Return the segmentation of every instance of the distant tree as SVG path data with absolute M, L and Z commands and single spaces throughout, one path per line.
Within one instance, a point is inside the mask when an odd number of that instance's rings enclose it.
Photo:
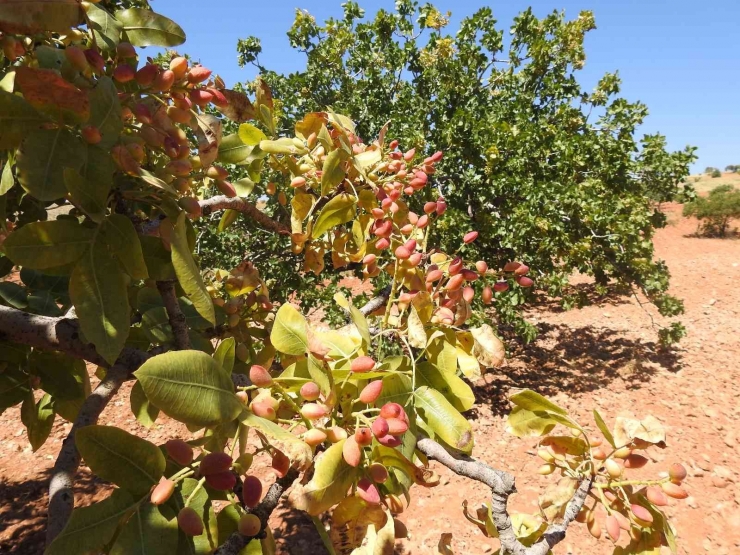
M 720 185 L 712 190 L 707 197 L 698 197 L 693 201 L 684 205 L 683 214 L 687 217 L 695 217 L 699 222 L 699 233 L 705 236 L 714 237 L 725 237 L 731 220 L 740 218 L 740 191 L 729 185 Z
M 704 173 L 708 175 L 710 175 L 717 171 L 718 171 L 718 169 L 714 167 L 709 166 L 705 168 Z
M 711 176 L 713 178 L 718 178 L 722 175 L 718 168 L 713 170 L 715 171 L 712 171 Z
M 734 173 L 738 171 L 739 168 L 740 170 L 740 165 L 729 165 L 725 167 L 725 171 L 728 172 Z

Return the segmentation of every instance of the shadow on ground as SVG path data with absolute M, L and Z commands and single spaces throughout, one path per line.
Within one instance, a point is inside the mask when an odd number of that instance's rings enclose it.
M 475 387 L 477 402 L 489 404 L 494 414 L 501 416 L 509 413 L 508 395 L 512 389 L 529 388 L 545 396 L 552 396 L 561 392 L 576 395 L 609 387 L 614 380 L 623 380 L 629 388 L 638 388 L 649 381 L 655 373 L 662 370 L 674 372 L 682 367 L 680 353 L 664 349 L 654 342 L 645 342 L 624 337 L 624 332 L 590 326 L 575 328 L 564 325 L 540 324 L 540 335 L 536 341 L 530 344 L 523 344 L 515 341 L 509 344 L 510 358 L 506 366 L 497 372 L 485 376 L 486 383 Z
M 37 555 L 43 553 L 45 540 L 48 496 L 48 486 L 52 470 L 50 469 L 33 478 L 22 482 L 0 481 L 0 555 Z M 110 487 L 85 470 L 80 473 L 75 483 L 75 494 L 77 499 L 88 499 L 95 494 L 102 495 Z

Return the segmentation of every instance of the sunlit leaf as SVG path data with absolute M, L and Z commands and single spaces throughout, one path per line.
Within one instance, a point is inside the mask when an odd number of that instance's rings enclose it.
M 185 42 L 186 38 L 185 33 L 180 26 L 168 18 L 144 8 L 131 8 L 115 12 L 115 18 L 121 22 L 127 40 L 135 46 L 155 46 L 170 47 L 179 45 Z
M 294 355 L 299 355 L 305 353 L 308 346 L 307 331 L 307 324 L 305 319 L 301 313 L 294 307 L 286 302 L 277 312 L 270 336 L 271 343 L 279 352 Z
M 21 91 L 26 101 L 38 110 L 48 113 L 69 123 L 81 123 L 86 121 L 90 118 L 91 112 L 90 99 L 87 93 L 64 79 L 55 71 L 47 69 L 37 69 L 19 65 L 16 69 L 15 82 L 17 89 Z
M 355 216 L 356 210 L 356 199 L 350 194 L 342 193 L 329 201 L 321 210 L 314 224 L 312 231 L 312 237 L 318 238 L 328 231 L 339 225 L 349 222 Z
M 204 283 L 199 270 L 193 258 L 190 246 L 187 239 L 186 212 L 181 212 L 173 229 L 171 244 L 172 263 L 180 285 L 201 315 L 215 326 L 216 320 L 213 303 Z
M 345 463 L 342 452 L 345 439 L 328 448 L 315 462 L 314 473 L 310 481 L 305 485 L 299 484 L 294 486 L 290 494 L 290 500 L 294 507 L 307 512 L 312 515 L 318 515 L 334 506 L 345 498 L 347 491 L 358 475 L 360 470 Z
M 80 323 L 80 327 L 87 340 L 94 344 L 99 354 L 112 365 L 124 347 L 129 332 L 130 324 L 130 314 L 125 277 L 117 259 L 111 255 L 103 241 L 96 240 L 93 244 L 76 264 L 70 280 L 69 293 Z
M 414 391 L 415 404 L 420 416 L 439 438 L 451 447 L 468 454 L 472 452 L 474 442 L 471 425 L 440 392 L 423 385 Z
M 205 353 L 198 351 L 188 350 L 169 352 L 150 358 L 135 373 L 141 384 L 148 399 L 164 413 L 184 423 L 201 426 L 210 426 L 230 421 L 237 417 L 244 407 L 234 393 L 234 387 L 230 376 L 218 363 Z
M 138 506 L 136 511 L 131 517 L 123 528 L 110 552 L 113 555 L 170 555 L 177 552 L 178 544 L 178 527 L 176 518 L 167 518 L 161 512 L 167 508 L 145 503 Z
M 78 0 L 0 0 L 0 31 L 15 34 L 32 34 L 43 31 L 50 31 L 62 33 L 83 22 L 83 14 Z

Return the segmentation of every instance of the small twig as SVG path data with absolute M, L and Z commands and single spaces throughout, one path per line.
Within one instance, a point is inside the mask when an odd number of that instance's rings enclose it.
M 187 350 L 191 348 L 191 344 L 188 331 L 187 320 L 180 307 L 175 290 L 175 281 L 157 281 L 156 284 L 163 301 L 174 337 L 175 345 L 178 350 Z
M 264 538 L 264 531 L 267 526 L 268 519 L 278 504 L 283 494 L 292 484 L 300 473 L 292 467 L 285 476 L 279 479 L 269 488 L 267 493 L 258 506 L 248 512 L 259 516 L 262 525 L 261 528 L 260 536 Z M 235 531 L 216 551 L 213 555 L 236 555 L 249 544 L 253 537 L 244 536 Z

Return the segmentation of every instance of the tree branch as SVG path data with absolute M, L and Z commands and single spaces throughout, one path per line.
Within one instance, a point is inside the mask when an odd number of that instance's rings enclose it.
M 386 304 L 390 296 L 391 286 L 387 286 L 379 292 L 377 296 L 369 300 L 364 306 L 360 308 L 360 312 L 365 316 L 366 316 L 377 310 Z
M 64 317 L 56 318 L 31 314 L 10 307 L 0 306 L 0 338 L 44 350 L 61 351 L 73 357 L 85 360 L 106 368 L 111 366 L 97 352 L 93 344 L 83 342 L 77 320 Z M 128 368 L 136 369 L 152 355 L 143 351 L 125 346 L 115 363 Z
M 429 458 L 436 460 L 457 474 L 486 484 L 491 490 L 492 499 L 491 512 L 493 521 L 499 534 L 502 555 L 546 555 L 550 549 L 564 539 L 567 528 L 581 510 L 592 484 L 592 479 L 583 480 L 566 508 L 562 521 L 556 524 L 550 524 L 541 538 L 530 547 L 525 547 L 516 537 L 507 509 L 507 502 L 510 495 L 516 492 L 514 476 L 506 472 L 494 469 L 482 462 L 466 456 L 454 456 L 438 443 L 428 438 L 418 440 L 417 448 Z
M 280 499 L 284 493 L 293 483 L 300 473 L 292 467 L 285 476 L 279 479 L 269 488 L 267 493 L 259 505 L 249 511 L 249 512 L 258 516 L 261 522 L 261 536 L 266 528 L 270 516 L 278 504 Z M 242 535 L 235 531 L 216 551 L 213 555 L 236 555 L 255 538 Z
M 175 345 L 178 350 L 187 350 L 191 348 L 191 344 L 188 331 L 187 320 L 180 307 L 175 290 L 175 281 L 157 281 L 156 284 L 163 301 L 174 337 Z
M 264 229 L 275 232 L 282 235 L 290 235 L 291 231 L 290 227 L 273 219 L 269 216 L 261 211 L 254 205 L 241 197 L 228 197 L 221 195 L 199 201 L 203 216 L 207 216 L 220 210 L 227 209 L 235 210 L 249 216 L 259 224 Z M 141 231 L 144 235 L 150 235 L 156 232 L 165 216 L 162 215 L 157 219 L 144 222 L 140 225 Z
M 131 373 L 132 369 L 122 365 L 116 364 L 107 373 L 105 377 L 83 403 L 68 436 L 65 439 L 54 466 L 49 487 L 49 500 L 46 543 L 47 547 L 67 524 L 74 507 L 74 494 L 73 490 L 74 480 L 80 461 L 80 456 L 75 443 L 75 434 L 77 430 L 83 427 L 95 424 L 105 407 Z
M 210 215 L 212 212 L 224 209 L 228 209 L 235 210 L 252 218 L 265 229 L 284 235 L 290 235 L 291 229 L 286 225 L 276 221 L 266 214 L 257 209 L 254 205 L 239 197 L 230 198 L 222 195 L 206 199 L 199 202 L 204 216 Z

